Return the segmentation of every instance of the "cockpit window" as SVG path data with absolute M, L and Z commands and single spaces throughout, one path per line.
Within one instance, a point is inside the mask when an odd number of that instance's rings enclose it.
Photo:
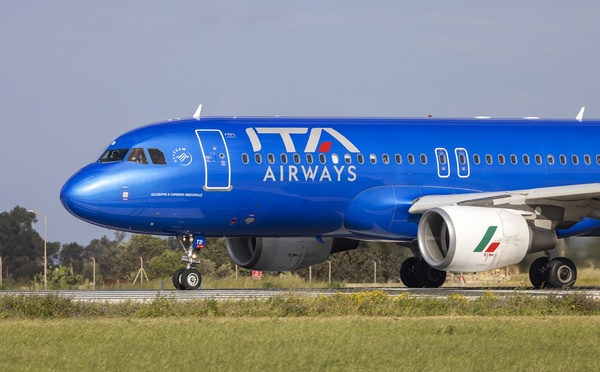
M 105 151 L 103 155 L 100 157 L 99 162 L 102 163 L 116 162 L 123 161 L 129 149 L 110 149 Z
M 142 164 L 148 164 L 147 158 L 145 153 L 143 149 L 141 148 L 133 148 L 131 152 L 127 160 L 127 161 L 132 162 L 134 162 Z
M 153 164 L 166 164 L 166 160 L 164 155 L 162 151 L 158 149 L 154 148 L 149 148 L 148 151 Z

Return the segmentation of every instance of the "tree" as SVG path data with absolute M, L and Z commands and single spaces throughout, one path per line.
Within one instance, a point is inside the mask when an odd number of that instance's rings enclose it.
M 65 266 L 71 266 L 76 273 L 82 273 L 85 262 L 88 258 L 88 255 L 83 246 L 74 242 L 72 243 L 63 244 L 63 245 L 59 253 L 59 264 Z
M 213 261 L 217 268 L 223 265 L 227 265 L 232 269 L 234 269 L 234 265 L 228 255 L 225 245 L 225 238 L 208 238 L 206 247 L 202 251 L 201 257 L 208 260 Z
M 154 257 L 149 260 L 146 265 L 146 271 L 150 279 L 154 279 L 168 277 L 174 274 L 176 270 L 183 267 L 183 264 L 181 260 L 181 253 L 168 249 L 167 249 L 162 252 L 162 254 Z
M 169 249 L 166 240 L 164 239 L 149 235 L 133 235 L 128 242 L 119 245 L 119 251 L 116 257 L 115 270 L 118 278 L 134 277 L 137 271 L 140 267 L 140 256 L 146 264 L 154 257 L 161 255 L 164 250 Z
M 94 257 L 97 263 L 97 276 L 113 279 L 120 278 L 117 272 L 117 257 L 120 250 L 120 244 L 124 241 L 126 234 L 122 232 L 115 232 L 115 238 L 112 240 L 106 236 L 99 239 L 92 240 L 85 248 L 85 253 L 87 257 Z
M 65 266 L 60 265 L 48 271 L 47 275 L 48 283 L 49 288 L 54 289 L 62 289 L 69 288 L 76 285 L 80 285 L 84 283 L 84 279 L 82 274 L 77 274 L 71 265 Z M 37 274 L 35 278 L 35 282 L 39 285 L 43 285 L 43 274 Z
M 34 214 L 19 206 L 17 206 L 9 212 L 4 212 L 0 213 L 0 255 L 3 259 L 3 264 L 10 267 L 12 277 L 16 280 L 27 278 L 32 279 L 35 274 L 43 270 L 43 240 L 39 235 L 32 227 L 36 219 Z

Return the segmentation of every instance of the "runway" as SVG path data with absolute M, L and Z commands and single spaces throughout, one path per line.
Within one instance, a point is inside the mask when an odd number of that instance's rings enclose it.
M 37 296 L 56 295 L 73 299 L 78 301 L 93 302 L 122 302 L 126 301 L 147 302 L 160 298 L 182 301 L 203 300 L 263 300 L 279 296 L 311 297 L 324 296 L 332 296 L 340 293 L 349 294 L 367 291 L 380 290 L 392 297 L 403 295 L 408 295 L 420 298 L 439 298 L 444 299 L 452 295 L 462 295 L 469 299 L 476 299 L 490 292 L 498 297 L 505 297 L 513 295 L 527 295 L 536 297 L 543 296 L 563 296 L 575 293 L 580 293 L 595 299 L 600 298 L 600 287 L 576 287 L 565 290 L 548 290 L 513 288 L 432 288 L 413 289 L 405 288 L 387 288 L 368 287 L 364 288 L 314 289 L 211 289 L 190 291 L 168 290 L 61 290 L 35 291 L 0 291 L 0 296 Z

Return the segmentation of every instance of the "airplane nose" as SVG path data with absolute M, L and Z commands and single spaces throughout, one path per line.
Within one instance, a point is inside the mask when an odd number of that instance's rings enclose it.
M 77 217 L 85 220 L 89 219 L 90 214 L 95 214 L 101 201 L 101 193 L 98 192 L 97 187 L 97 183 L 95 177 L 90 175 L 85 175 L 78 173 L 69 179 L 64 185 L 60 193 L 60 200 L 64 207 L 72 214 Z

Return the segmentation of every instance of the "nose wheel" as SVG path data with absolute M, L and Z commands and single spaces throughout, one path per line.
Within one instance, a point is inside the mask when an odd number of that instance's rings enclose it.
M 173 283 L 176 289 L 183 290 L 195 290 L 199 288 L 202 282 L 202 278 L 200 272 L 194 268 L 190 269 L 182 268 L 176 271 L 173 276 Z
M 187 267 L 176 270 L 172 277 L 174 287 L 179 290 L 195 290 L 201 287 L 202 280 L 200 272 L 194 267 L 199 263 L 196 259 L 207 240 L 203 237 L 197 238 L 194 243 L 194 235 L 181 235 L 179 239 L 186 254 L 180 258 L 185 263 Z

